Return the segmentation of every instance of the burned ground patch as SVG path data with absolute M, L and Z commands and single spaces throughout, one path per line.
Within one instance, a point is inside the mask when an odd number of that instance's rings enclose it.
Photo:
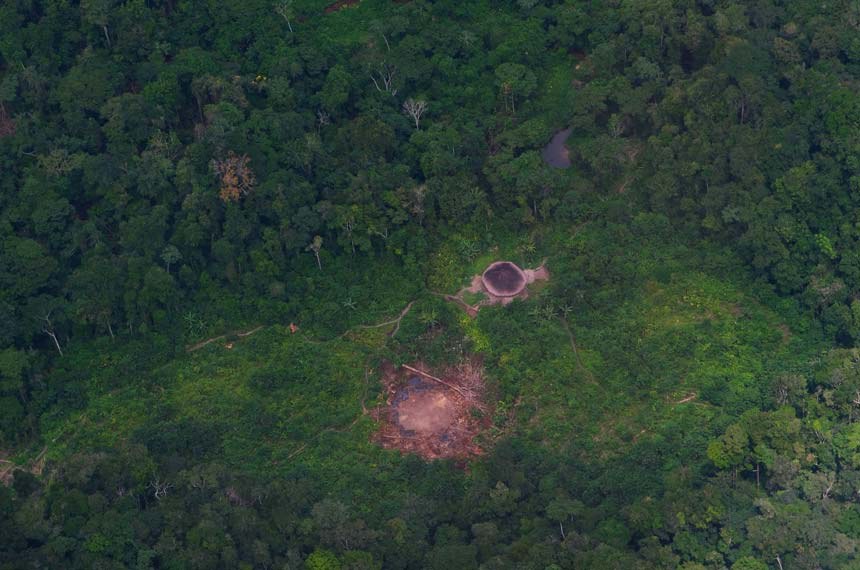
M 442 390 L 418 376 L 414 376 L 409 379 L 407 386 L 398 391 L 392 412 L 396 417 L 396 423 L 404 430 L 423 435 L 441 434 L 447 431 L 455 420 L 457 415 L 456 403 Z
M 382 369 L 386 400 L 372 412 L 380 427 L 373 437 L 374 441 L 385 448 L 418 455 L 427 460 L 450 458 L 464 460 L 484 453 L 484 446 L 476 440 L 490 425 L 490 410 L 485 401 L 485 388 L 480 363 L 473 360 L 439 370 L 433 370 L 419 362 L 397 368 L 389 364 Z

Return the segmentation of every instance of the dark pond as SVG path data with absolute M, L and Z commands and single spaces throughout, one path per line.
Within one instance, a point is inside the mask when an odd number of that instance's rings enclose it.
M 569 152 L 565 145 L 565 142 L 572 132 L 572 128 L 568 128 L 558 132 L 554 135 L 549 143 L 542 151 L 542 157 L 546 163 L 555 168 L 568 168 L 572 165 L 569 156 Z

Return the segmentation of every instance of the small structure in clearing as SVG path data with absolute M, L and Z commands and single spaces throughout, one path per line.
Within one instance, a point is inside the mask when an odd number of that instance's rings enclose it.
M 388 363 L 382 369 L 387 401 L 371 412 L 379 423 L 379 428 L 372 439 L 385 448 L 418 455 L 426 460 L 449 458 L 464 460 L 481 454 L 485 451 L 475 440 L 490 424 L 490 410 L 484 402 L 484 388 L 481 365 L 476 361 L 467 361 L 455 367 L 447 368 L 432 374 L 424 364 L 403 365 L 399 369 Z
M 507 261 L 499 261 L 491 264 L 482 274 L 474 276 L 469 286 L 462 289 L 455 295 L 441 295 L 446 299 L 461 305 L 469 315 L 475 316 L 482 306 L 498 304 L 506 305 L 516 299 L 526 299 L 529 294 L 527 286 L 535 282 L 549 279 L 549 272 L 543 264 L 535 269 L 521 269 L 514 263 Z M 475 302 L 475 297 L 481 297 Z
M 499 261 L 491 264 L 484 272 L 481 277 L 482 283 L 486 291 L 497 297 L 512 297 L 522 292 L 526 285 L 527 279 L 523 271 L 516 265 L 508 261 Z

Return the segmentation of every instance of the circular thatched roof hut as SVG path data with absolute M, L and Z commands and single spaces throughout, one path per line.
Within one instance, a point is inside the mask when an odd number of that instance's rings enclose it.
M 527 281 L 526 276 L 522 270 L 512 262 L 504 261 L 499 261 L 491 264 L 484 272 L 482 276 L 482 281 L 485 288 L 490 294 L 499 297 L 512 297 L 522 292 L 526 285 Z

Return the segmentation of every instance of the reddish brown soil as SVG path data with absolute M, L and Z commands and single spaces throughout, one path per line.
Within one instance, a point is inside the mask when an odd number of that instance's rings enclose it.
M 426 460 L 446 458 L 465 460 L 485 453 L 482 445 L 476 442 L 477 437 L 489 427 L 491 410 L 484 402 L 485 393 L 480 362 L 475 360 L 462 363 L 458 366 L 440 370 L 431 370 L 422 362 L 397 368 L 388 363 L 381 368 L 385 389 L 385 401 L 372 411 L 371 415 L 379 422 L 379 428 L 373 436 L 373 441 L 385 448 L 418 455 Z
M 446 395 L 444 390 L 438 388 L 425 391 L 417 391 L 413 388 L 407 388 L 402 391 L 406 399 L 397 404 L 398 423 L 400 427 L 408 431 L 413 431 L 422 435 L 430 435 L 444 432 L 450 427 L 454 420 L 457 412 L 455 403 Z
M 494 295 L 500 297 L 507 297 L 516 295 L 522 291 L 526 284 L 526 278 L 522 270 L 513 263 L 505 261 L 500 261 L 492 264 L 486 269 L 482 276 L 482 280 L 485 288 Z
M 328 6 L 324 10 L 324 14 L 330 14 L 340 10 L 346 7 L 352 6 L 358 4 L 361 0 L 340 0 Z

